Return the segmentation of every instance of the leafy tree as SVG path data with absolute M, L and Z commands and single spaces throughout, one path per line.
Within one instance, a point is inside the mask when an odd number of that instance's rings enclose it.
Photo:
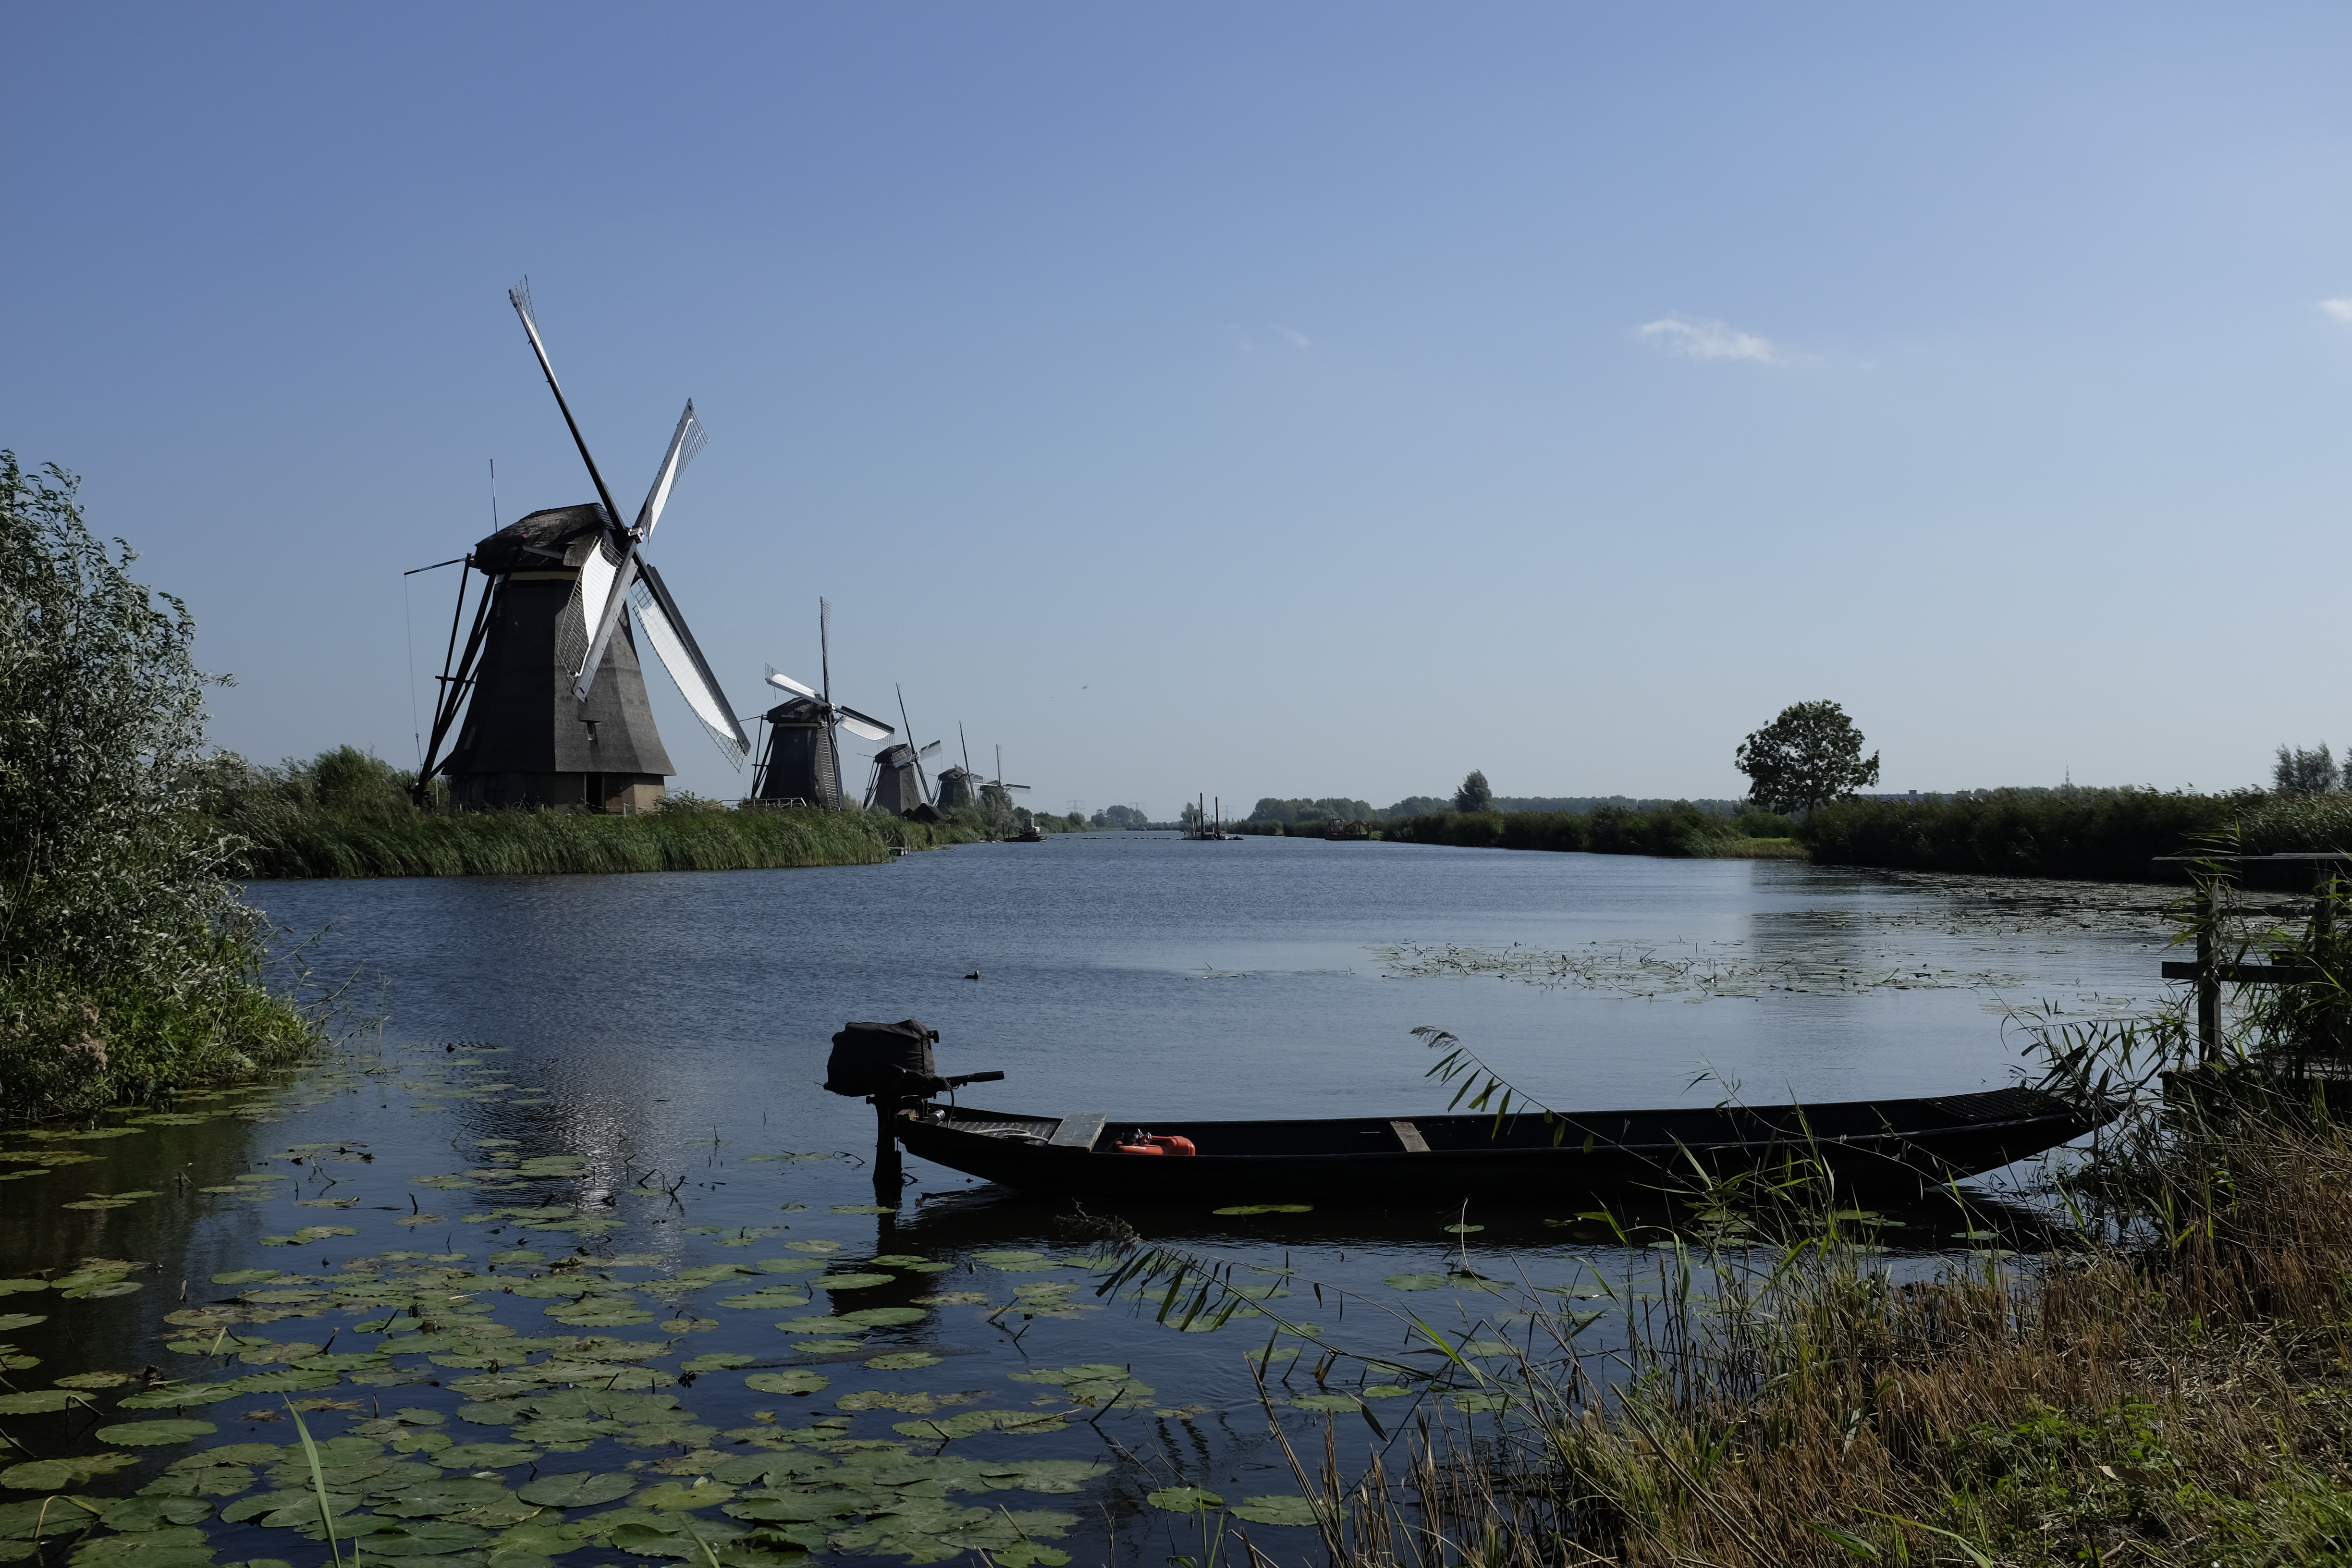
M 1453 810 L 1467 813 L 1486 811 L 1492 804 L 1493 793 L 1482 771 L 1473 770 L 1465 777 L 1453 797 Z
M 2280 794 L 2313 795 L 2341 794 L 2351 780 L 2340 778 L 2329 748 L 2324 742 L 2316 749 L 2290 748 L 2283 744 L 2278 748 L 2273 771 L 2273 788 Z M 2347 758 L 2345 773 L 2352 776 L 2352 757 Z
M 88 531 L 75 496 L 79 479 L 52 465 L 27 476 L 13 452 L 0 451 L 0 963 L 12 970 L 32 963 L 65 967 L 89 980 L 125 971 L 175 987 L 248 959 L 260 928 L 226 878 L 238 845 L 206 826 L 191 808 L 202 769 L 206 687 L 227 682 L 201 675 L 191 658 L 195 623 L 183 602 L 133 582 L 125 570 L 136 555 L 119 539 L 112 550 Z
M 1750 799 L 1764 810 L 1785 813 L 1805 810 L 1847 796 L 1863 786 L 1878 783 L 1880 773 L 1879 754 L 1861 757 L 1864 737 L 1837 702 L 1823 700 L 1796 704 L 1783 710 L 1769 725 L 1747 736 L 1736 752 L 1736 766 L 1751 780 Z
M 1091 821 L 1097 827 L 1127 829 L 1144 827 L 1150 819 L 1144 812 L 1128 805 L 1113 805 L 1095 813 Z

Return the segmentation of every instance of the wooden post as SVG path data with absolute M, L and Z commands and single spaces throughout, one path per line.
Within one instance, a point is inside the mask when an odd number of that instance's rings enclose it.
M 2217 975 L 2218 953 L 2215 934 L 2225 906 L 2226 874 L 2217 872 L 2205 886 L 2208 916 L 2197 942 L 2197 1024 L 2200 1061 L 2211 1061 L 2219 1056 L 2221 1035 L 2221 984 Z
M 877 1139 L 874 1166 L 874 1190 L 876 1203 L 896 1208 L 902 1200 L 903 1187 L 900 1156 L 893 1124 L 903 1101 L 895 1096 L 875 1096 L 873 1100 L 877 1112 Z

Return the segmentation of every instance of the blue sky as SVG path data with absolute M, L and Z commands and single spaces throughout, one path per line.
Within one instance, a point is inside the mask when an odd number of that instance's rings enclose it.
M 2279 742 L 2352 741 L 2336 687 L 2352 353 L 2352 252 L 2351 14 L 2339 7 L 1732 5 L 129 6 L 95 4 L 12 12 L 0 446 L 82 472 L 93 526 L 135 543 L 147 578 L 190 601 L 206 666 L 237 677 L 215 702 L 215 740 L 263 761 L 350 741 L 410 762 L 454 574 L 401 579 L 488 531 L 491 458 L 505 520 L 591 494 L 503 294 L 528 272 L 557 365 L 616 494 L 640 494 L 686 395 L 712 431 L 651 551 L 742 712 L 761 705 L 761 664 L 814 678 L 817 595 L 834 600 L 835 694 L 879 712 L 900 682 L 924 741 L 964 724 L 1043 805 L 1440 792 L 1480 766 L 1502 794 L 1734 795 L 1738 740 L 1793 700 L 1841 700 L 1885 755 L 1887 788 L 2079 781 L 2219 787 L 2257 781 Z M 655 696 L 682 786 L 740 792 L 657 672 Z

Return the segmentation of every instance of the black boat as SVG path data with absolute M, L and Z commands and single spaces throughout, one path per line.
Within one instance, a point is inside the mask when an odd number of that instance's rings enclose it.
M 908 1153 L 983 1179 L 1038 1193 L 1133 1202 L 1444 1200 L 1475 1197 L 1533 1201 L 1619 1188 L 1690 1188 L 1701 1169 L 1716 1176 L 1785 1168 L 1827 1169 L 1842 1187 L 1920 1191 L 1998 1168 L 2070 1142 L 2106 1121 L 2046 1091 L 2016 1088 L 1951 1096 L 1778 1106 L 1632 1110 L 1560 1115 L 1453 1115 L 1251 1121 L 1153 1120 L 1094 1113 L 1052 1118 L 901 1100 L 886 1124 Z

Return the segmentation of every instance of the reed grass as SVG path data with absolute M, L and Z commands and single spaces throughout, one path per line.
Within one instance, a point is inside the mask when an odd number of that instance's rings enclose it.
M 1811 813 L 1798 832 L 1817 862 L 1917 870 L 2127 881 L 2158 880 L 2154 858 L 2179 855 L 2231 829 L 2241 816 L 2260 807 L 2266 798 L 2256 794 L 2203 795 L 2142 788 L 2075 787 L 2053 790 L 1991 790 L 1913 802 L 1853 800 L 1833 803 Z M 2281 842 L 2279 848 L 2321 848 L 2329 844 Z M 2282 817 L 2278 837 L 2296 837 Z
M 241 815 L 232 825 L 247 842 L 242 868 L 254 879 L 286 879 L 735 870 L 875 864 L 903 849 L 928 849 L 985 837 L 967 824 L 917 824 L 886 814 L 797 808 L 669 811 L 625 817 L 531 809 L 473 814 L 340 810 L 324 807 Z

